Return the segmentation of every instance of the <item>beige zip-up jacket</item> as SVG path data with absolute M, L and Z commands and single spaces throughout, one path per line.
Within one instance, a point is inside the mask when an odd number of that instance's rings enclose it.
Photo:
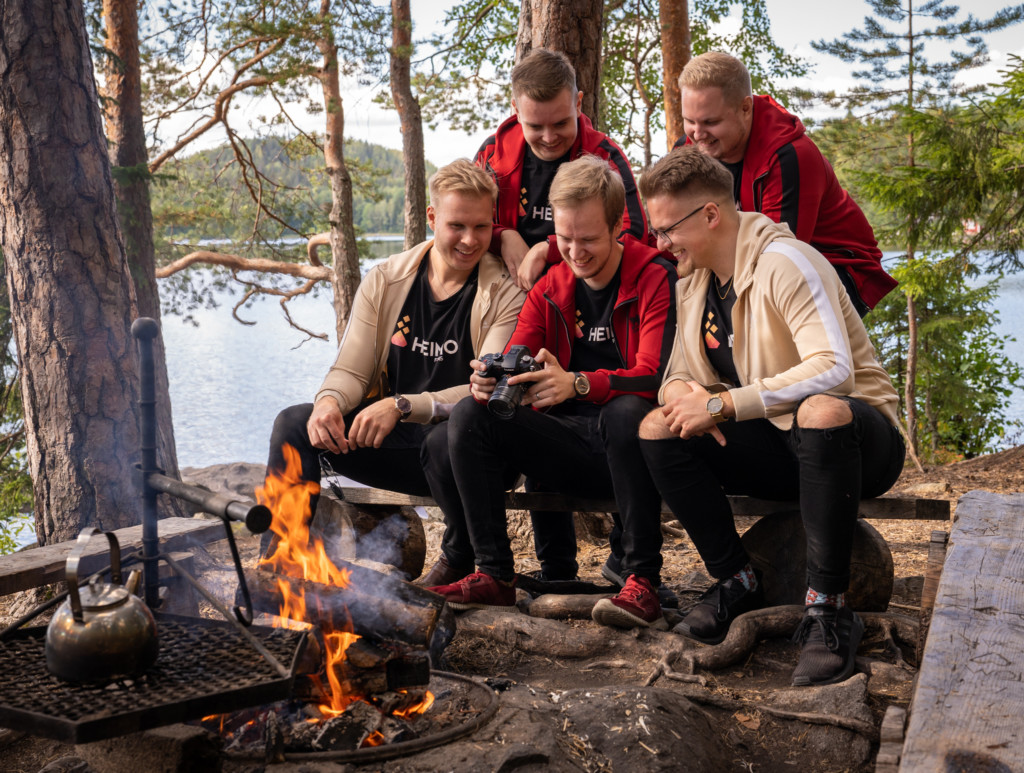
M 358 287 L 349 320 L 340 344 L 337 359 L 317 392 L 315 401 L 329 395 L 338 402 L 344 416 L 366 399 L 381 396 L 381 385 L 396 321 L 416 276 L 417 269 L 434 243 L 432 239 L 389 258 L 369 271 Z M 470 329 L 474 355 L 478 358 L 485 353 L 502 352 L 514 328 L 525 294 L 514 283 L 503 262 L 492 254 L 486 252 L 479 264 L 478 288 L 471 312 Z M 447 417 L 455 403 L 470 393 L 468 380 L 465 384 L 438 391 L 406 395 L 413 406 L 408 422 L 425 423 Z
M 792 427 L 794 409 L 802 398 L 816 394 L 851 396 L 876 407 L 895 425 L 897 396 L 888 375 L 878 362 L 866 330 L 834 268 L 817 250 L 795 239 L 787 225 L 775 223 L 760 213 L 741 213 L 734 276 L 737 299 L 732 314 L 734 336 L 733 359 L 741 386 L 729 389 L 735 406 L 737 421 L 766 417 L 782 430 Z M 702 268 L 676 284 L 677 332 L 658 400 L 664 402 L 664 386 L 674 380 L 696 381 L 716 392 L 725 387 L 705 354 L 702 324 L 711 271 Z

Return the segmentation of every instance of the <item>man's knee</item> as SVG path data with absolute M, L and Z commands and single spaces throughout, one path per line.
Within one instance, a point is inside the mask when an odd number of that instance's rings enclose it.
M 645 440 L 657 440 L 676 437 L 671 431 L 660 408 L 656 408 L 648 413 L 641 422 L 639 429 L 639 438 Z
M 798 426 L 805 429 L 825 429 L 847 425 L 853 422 L 853 412 L 845 400 L 828 395 L 819 394 L 810 396 L 803 400 L 797 410 L 796 421 Z
M 638 426 L 650 408 L 650 403 L 642 398 L 634 395 L 625 395 L 613 399 L 602 406 L 599 421 L 599 427 L 606 440 L 617 440 L 624 437 L 635 438 Z

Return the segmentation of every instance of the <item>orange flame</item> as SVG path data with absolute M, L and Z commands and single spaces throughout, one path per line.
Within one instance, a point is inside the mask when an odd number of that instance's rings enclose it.
M 385 740 L 383 734 L 379 731 L 372 731 L 362 743 L 362 748 L 379 746 L 383 744 Z
M 298 451 L 286 443 L 282 449 L 286 464 L 282 474 L 270 473 L 264 485 L 255 491 L 258 502 L 269 507 L 273 515 L 271 527 L 278 539 L 273 553 L 261 560 L 258 564 L 280 574 L 342 588 L 350 584 L 350 571 L 336 567 L 327 555 L 322 539 L 310 540 L 309 525 L 311 520 L 309 497 L 320 492 L 319 483 L 301 480 L 301 462 Z M 337 673 L 345 658 L 345 650 L 360 636 L 350 631 L 324 630 L 327 670 L 331 691 L 327 703 L 319 707 L 324 716 L 336 716 L 360 696 L 346 695 Z M 280 617 L 274 623 L 277 627 L 308 628 L 305 593 L 295 594 L 286 582 L 278 581 L 281 600 Z
M 399 717 L 403 719 L 409 720 L 418 715 L 425 713 L 433 705 L 435 698 L 431 692 L 426 691 L 422 700 L 410 706 L 400 709 L 396 709 L 392 712 L 393 716 Z M 404 689 L 398 691 L 404 693 Z

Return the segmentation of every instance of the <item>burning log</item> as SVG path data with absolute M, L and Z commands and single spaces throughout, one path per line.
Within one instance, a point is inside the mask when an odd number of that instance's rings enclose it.
M 260 567 L 246 570 L 245 574 L 255 610 L 275 615 L 280 614 L 286 595 L 305 597 L 304 622 L 329 630 L 353 632 L 376 639 L 400 641 L 426 648 L 430 647 L 436 631 L 440 634 L 446 626 L 438 626 L 445 605 L 443 597 L 426 590 L 347 562 L 338 561 L 338 569 L 350 573 L 347 586 L 340 587 L 275 573 Z

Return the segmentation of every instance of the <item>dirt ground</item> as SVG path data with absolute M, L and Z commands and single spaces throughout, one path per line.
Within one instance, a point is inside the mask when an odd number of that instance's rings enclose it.
M 502 708 L 488 732 L 479 731 L 470 750 L 466 743 L 451 746 L 450 755 L 466 754 L 466 765 L 454 764 L 452 756 L 432 757 L 425 755 L 367 768 L 394 772 L 437 769 L 436 764 L 451 770 L 517 769 L 530 770 L 670 770 L 685 768 L 654 761 L 600 746 L 594 738 L 581 735 L 587 712 L 572 708 L 571 697 L 582 694 L 597 707 L 601 700 L 640 701 L 650 703 L 684 694 L 701 707 L 714 728 L 715 743 L 732 757 L 722 770 L 777 771 L 803 768 L 808 771 L 873 770 L 878 741 L 854 732 L 782 718 L 770 708 L 776 696 L 787 692 L 798 649 L 786 639 L 769 639 L 757 645 L 744 662 L 712 672 L 698 672 L 707 682 L 701 687 L 660 678 L 653 688 L 642 688 L 657 665 L 657 657 L 617 657 L 616 652 L 594 652 L 592 657 L 576 659 L 525 652 L 512 644 L 458 633 L 447 651 L 445 669 L 485 678 L 502 691 Z M 1024 451 L 1024 447 L 918 472 L 909 466 L 892 493 L 955 501 L 964 493 L 978 489 L 1003 493 L 1024 491 Z M 859 650 L 858 669 L 865 675 L 849 680 L 847 692 L 858 689 L 876 730 L 888 705 L 908 706 L 913 684 L 913 647 L 903 643 L 898 654 L 878 635 L 868 635 Z M 875 521 L 871 524 L 884 536 L 892 552 L 896 579 L 890 612 L 917 619 L 931 531 L 950 528 L 949 522 Z M 684 537 L 666 534 L 663 578 L 685 609 L 710 582 L 690 541 Z M 0 729 L 0 771 L 35 773 L 52 761 L 74 755 L 74 748 Z M 543 733 L 550 733 L 551 761 L 519 764 L 497 761 L 493 749 L 506 753 L 517 732 L 540 749 Z M 581 540 L 579 556 L 581 578 L 600 582 L 600 568 L 607 556 L 607 542 Z M 510 519 L 519 572 L 537 568 L 525 519 Z M 227 558 L 226 542 L 209 545 L 209 560 L 198 560 L 214 583 L 231 584 L 232 571 L 214 568 L 217 561 Z M 17 594 L 0 599 L 0 628 L 30 607 L 31 598 Z M 428 566 L 436 559 L 442 526 L 435 511 L 427 522 Z M 562 622 L 567 639 L 597 627 L 586 620 Z M 255 562 L 258 540 L 250 537 L 239 541 L 246 564 Z M 654 741 L 641 735 L 631 749 L 649 749 Z M 564 733 L 557 733 L 537 717 L 556 719 Z M 667 639 L 643 639 L 650 652 Z M 622 729 L 605 723 L 596 731 L 598 735 Z M 741 530 L 750 527 L 755 518 L 737 519 Z M 863 749 L 854 755 L 854 741 Z M 680 735 L 670 726 L 665 732 Z

